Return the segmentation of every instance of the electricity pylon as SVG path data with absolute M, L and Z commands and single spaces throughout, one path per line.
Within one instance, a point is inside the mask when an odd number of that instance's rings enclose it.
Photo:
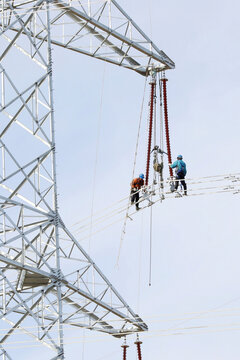
M 7 343 L 15 334 L 21 332 L 24 339 L 31 337 L 36 344 L 46 346 L 49 350 L 48 359 L 64 359 L 64 339 L 63 328 L 65 324 L 98 331 L 118 336 L 147 330 L 147 326 L 132 310 L 80 245 L 64 224 L 59 213 L 56 176 L 55 127 L 53 102 L 52 69 L 52 44 L 133 70 L 147 77 L 151 66 L 157 71 L 174 68 L 174 63 L 161 51 L 150 40 L 114 0 L 97 0 L 93 2 L 70 1 L 66 3 L 60 1 L 40 0 L 28 1 L 2 0 L 0 4 L 0 68 L 1 84 L 0 113 L 0 147 L 1 155 L 0 178 L 0 313 L 1 326 L 0 347 L 0 360 L 12 359 Z

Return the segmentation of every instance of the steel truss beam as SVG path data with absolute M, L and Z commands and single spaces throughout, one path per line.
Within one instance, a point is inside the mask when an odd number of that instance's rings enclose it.
M 51 0 L 51 8 L 54 15 L 51 20 L 51 25 L 53 29 L 51 39 L 52 44 L 77 52 L 123 67 L 133 70 L 145 76 L 148 75 L 150 69 L 153 65 L 156 71 L 161 71 L 174 68 L 175 64 L 163 51 L 159 49 L 124 10 L 120 6 L 115 0 L 97 0 L 93 2 L 79 1 L 70 1 L 66 2 L 59 0 Z M 41 41 L 46 41 L 41 31 L 34 31 L 34 37 Z M 19 29 L 16 24 L 11 29 L 19 33 Z M 23 33 L 28 35 L 32 32 L 23 30 Z M 20 4 L 15 6 L 20 8 Z
M 2 0 L 0 14 L 0 153 L 1 157 L 0 168 L 0 320 L 3 324 L 1 333 L 0 359 L 18 359 L 18 353 L 14 350 L 13 339 L 18 339 L 20 332 L 24 343 L 31 340 L 45 348 L 44 359 L 64 359 L 64 325 L 93 330 L 119 337 L 136 332 L 147 330 L 147 326 L 133 311 L 65 226 L 58 212 L 56 177 L 55 131 L 52 89 L 52 62 L 51 45 L 55 44 L 138 72 L 147 76 L 150 67 L 154 66 L 156 71 L 173 68 L 174 64 L 163 52 L 159 50 L 114 0 L 88 2 L 88 8 L 82 1 L 65 3 L 59 0 L 22 1 Z M 19 75 L 20 70 L 25 76 Z

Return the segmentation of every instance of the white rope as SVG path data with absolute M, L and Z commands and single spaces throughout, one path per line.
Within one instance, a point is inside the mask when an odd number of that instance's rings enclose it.
M 143 236 L 143 230 L 144 232 L 143 226 L 144 222 L 143 221 L 143 213 L 142 211 L 141 222 L 140 240 L 139 245 L 139 264 L 138 281 L 138 287 L 137 304 L 137 313 L 140 313 L 140 305 L 141 287 L 141 281 L 142 263 L 142 254 Z
M 209 310 L 202 312 L 184 313 L 189 315 L 194 314 L 200 314 L 200 316 L 183 319 L 171 319 L 173 318 L 163 320 L 151 321 L 151 323 L 159 323 L 180 320 L 190 321 L 200 319 L 205 319 L 212 315 L 213 312 L 214 317 L 218 317 L 227 316 L 236 317 L 236 315 L 240 315 L 240 313 L 233 313 L 221 314 L 221 312 L 232 311 L 240 310 L 240 308 L 221 309 L 217 308 Z M 201 325 L 197 325 L 193 327 L 176 328 L 176 327 L 165 329 L 155 330 L 158 332 L 164 332 L 180 330 L 185 330 L 202 327 Z M 16 328 L 14 332 L 21 331 L 21 333 L 14 335 L 28 335 L 23 332 L 32 329 L 40 328 L 43 326 L 36 326 L 29 327 Z M 222 327 L 239 326 L 239 322 L 234 324 L 211 324 L 203 327 L 214 327 L 212 326 Z M 31 340 L 19 340 L 12 342 L 8 342 L 8 344 L 23 343 L 32 343 L 37 341 Z M 63 324 L 64 328 L 64 331 L 73 329 L 71 324 L 67 324 Z M 164 315 L 157 315 L 155 314 L 152 316 L 145 317 L 145 319 L 151 319 L 151 318 L 155 319 Z M 109 319 L 108 322 L 119 322 L 118 318 L 111 321 Z M 1 331 L 9 331 L 9 327 L 5 329 L 1 329 Z M 56 330 L 51 330 L 51 333 L 58 332 L 57 328 Z M 82 323 L 74 322 L 72 324 L 73 325 L 81 324 Z M 94 338 L 98 337 L 103 335 L 95 335 Z M 230 303 L 235 300 L 228 301 L 226 304 Z M 129 335 L 129 331 L 124 334 Z M 87 338 L 91 338 L 91 336 L 87 336 Z M 166 316 L 170 316 L 167 313 Z M 125 319 L 129 319 L 127 316 Z M 101 320 L 97 321 L 101 323 Z M 218 313 L 217 316 L 214 314 Z M 121 331 L 120 327 L 118 330 Z M 77 338 L 80 339 L 79 335 Z M 88 326 L 86 324 L 86 329 Z M 180 323 L 181 324 L 184 322 Z
M 97 137 L 95 155 L 94 170 L 93 175 L 93 179 L 92 198 L 91 206 L 90 223 L 90 228 L 89 245 L 89 249 L 88 253 L 91 254 L 91 239 L 93 222 L 94 206 L 95 195 L 96 181 L 97 170 L 98 158 L 100 142 L 100 135 L 102 122 L 102 118 L 103 98 L 104 87 L 105 73 L 105 69 L 106 67 L 104 62 L 102 81 L 101 93 L 100 104 L 99 115 L 98 119 L 97 132 Z
M 147 82 L 147 76 L 145 79 L 143 95 L 140 113 L 138 129 L 136 145 L 134 157 L 134 160 L 132 174 L 132 178 L 133 180 L 135 175 L 136 163 L 137 159 L 138 149 L 140 134 L 141 126 L 142 122 L 143 110 L 145 99 L 146 86 Z M 126 232 L 126 228 L 127 222 L 129 215 L 129 211 L 131 199 L 131 195 L 129 195 L 129 197 L 127 209 L 121 233 L 120 241 L 117 259 L 116 264 L 116 266 L 119 266 L 119 263 L 122 245 L 124 237 Z
M 152 208 L 153 208 L 151 205 L 150 210 L 150 233 L 149 250 L 149 286 L 153 285 L 152 284 Z
M 90 220 L 89 229 L 88 248 L 88 253 L 91 257 L 91 246 L 93 227 L 94 202 L 95 200 L 96 182 L 97 170 L 98 158 L 100 142 L 100 137 L 102 121 L 103 96 L 104 92 L 104 87 L 106 64 L 104 63 L 103 67 L 102 84 L 101 89 L 100 106 L 98 119 L 97 130 L 97 137 L 96 141 L 95 158 L 93 176 L 92 198 L 91 205 L 91 209 Z M 84 360 L 85 356 L 85 344 L 83 340 L 82 353 L 82 360 Z M 85 330 L 83 330 L 83 336 L 85 339 Z M 87 278 L 89 275 L 89 273 L 87 273 Z
M 234 323 L 232 324 L 215 324 L 186 327 L 174 328 L 171 333 L 166 329 L 162 329 L 152 330 L 147 333 L 141 333 L 141 337 L 146 340 L 150 338 L 163 336 L 184 335 L 215 333 L 229 331 L 240 331 L 240 326 L 239 328 L 240 323 Z M 43 345 L 40 340 L 39 343 L 36 341 L 32 344 L 33 341 L 29 341 L 15 341 L 5 342 L 4 346 L 8 349 L 19 349 L 37 347 L 42 347 Z M 94 336 L 90 336 L 86 339 L 86 343 L 108 342 L 113 340 L 105 335 L 101 334 L 98 335 L 94 334 Z M 70 344 L 82 342 L 82 336 L 72 336 L 65 339 L 64 344 Z M 121 336 L 130 335 L 129 332 L 121 332 Z M 56 338 L 52 338 L 52 340 L 58 340 L 57 336 Z M 17 344 L 26 344 L 24 345 L 17 346 Z M 44 340 L 45 343 L 48 343 L 48 340 Z M 215 327 L 217 329 L 211 329 Z M 72 339 L 78 339 L 73 341 Z M 203 330 L 197 331 L 199 329 Z
M 240 316 L 240 308 L 231 308 L 229 309 L 215 309 L 198 312 L 183 313 L 183 315 L 198 315 L 198 316 L 182 318 L 169 318 L 161 320 L 157 318 L 161 317 L 168 316 L 172 314 L 160 315 L 155 315 L 157 314 L 145 316 L 144 317 L 145 320 L 151 320 L 151 323 L 160 323 L 174 321 L 183 321 L 181 320 L 188 321 L 206 319 L 210 318 L 229 317 L 233 317 Z M 22 331 L 21 326 L 23 330 L 28 330 L 28 331 L 32 330 L 41 329 L 42 327 L 41 325 L 29 326 L 25 326 L 20 325 L 20 328 L 16 328 L 15 331 Z M 82 322 L 75 321 L 71 323 L 63 323 L 65 330 L 70 330 L 74 328 L 71 326 L 82 325 Z M 133 319 L 127 316 L 120 319 L 107 319 L 108 323 L 111 323 L 125 321 L 129 321 Z M 6 328 L 0 328 L 0 334 L 2 335 L 11 328 L 10 327 Z M 102 323 L 101 319 L 95 321 L 95 323 Z M 58 329 L 54 330 L 51 330 L 51 332 L 58 332 Z M 17 335 L 27 335 L 21 332 Z M 69 315 L 69 313 L 64 313 L 65 317 Z M 139 324 L 143 324 L 145 322 L 138 321 Z M 89 327 L 88 323 L 85 328 Z M 155 321 L 150 319 L 158 319 Z M 231 314 L 229 311 L 233 311 Z M 89 314 L 93 314 L 90 311 Z M 99 312 L 95 312 L 96 315 Z M 172 315 L 176 315 L 174 312 Z M 115 330 L 121 330 L 121 328 Z M 237 314 L 235 311 L 238 311 Z M 167 329 L 170 330 L 172 329 Z

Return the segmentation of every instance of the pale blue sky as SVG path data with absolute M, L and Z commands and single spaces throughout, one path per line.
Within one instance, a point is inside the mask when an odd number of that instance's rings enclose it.
M 94 212 L 128 195 L 131 178 L 141 103 L 143 94 L 144 78 L 136 73 L 55 47 L 53 53 L 58 189 L 61 216 L 76 237 L 135 312 L 139 314 L 149 326 L 149 332 L 141 335 L 143 360 L 235 360 L 239 359 L 240 293 L 238 285 L 240 273 L 239 260 L 239 195 L 228 194 L 167 200 L 153 206 L 153 245 L 152 286 L 148 287 L 149 263 L 149 208 L 135 215 L 133 222 L 128 222 L 118 269 L 116 264 L 123 221 L 119 222 L 89 239 L 83 240 L 72 225 L 91 213 L 92 200 L 94 205 Z M 240 4 L 238 0 L 221 1 L 159 0 L 118 0 L 120 4 L 144 31 L 176 63 L 176 69 L 167 72 L 170 131 L 173 158 L 181 152 L 187 164 L 189 177 L 200 177 L 239 171 L 239 115 L 240 75 L 239 22 Z M 121 340 L 104 335 L 85 332 L 85 342 L 80 331 L 66 332 L 66 359 L 81 360 L 121 359 Z M 146 156 L 146 129 L 148 93 L 147 89 L 142 130 L 136 172 L 145 172 Z M 135 335 L 129 338 L 129 360 L 136 360 Z M 98 127 L 100 131 L 95 184 L 93 178 L 96 154 Z M 185 320 L 197 316 L 188 314 L 211 311 L 211 317 Z M 181 331 L 173 329 L 200 327 L 177 336 L 172 334 Z M 237 331 L 226 331 L 226 325 L 236 324 Z M 228 310 L 237 309 L 234 316 L 226 316 Z M 27 360 L 22 352 L 18 359 Z M 199 330 L 205 333 L 188 334 Z M 101 96 L 104 101 L 100 110 Z
M 209 332 L 217 328 L 206 327 L 204 334 L 160 336 L 168 333 L 159 330 L 185 327 L 240 323 L 240 317 L 221 316 L 184 322 L 180 320 L 164 322 L 164 318 L 185 319 L 187 313 L 221 309 L 240 308 L 240 293 L 238 288 L 239 268 L 239 219 L 238 215 L 239 197 L 226 194 L 194 198 L 167 200 L 153 208 L 153 271 L 152 287 L 148 286 L 149 209 L 139 214 L 128 225 L 122 249 L 119 270 L 115 268 L 122 223 L 117 224 L 91 239 L 91 253 L 97 263 L 132 307 L 149 324 L 149 333 L 141 336 L 143 340 L 143 359 L 183 360 L 235 360 L 239 358 L 239 331 Z M 167 73 L 170 127 L 173 158 L 181 152 L 187 164 L 189 177 L 198 177 L 239 171 L 239 97 L 240 93 L 239 44 L 239 19 L 240 5 L 238 1 L 161 1 L 153 0 L 147 1 L 118 1 L 138 24 L 168 56 L 176 62 L 176 69 Z M 101 91 L 104 78 L 103 104 L 94 203 L 94 209 L 98 210 L 128 194 L 131 178 L 144 78 L 130 71 L 99 62 L 80 55 L 55 50 L 55 65 L 54 76 L 56 121 L 57 125 L 58 181 L 62 214 L 69 226 L 91 210 L 97 127 L 99 120 Z M 105 337 L 95 343 L 86 343 L 81 355 L 82 344 L 67 346 L 67 358 L 84 360 L 121 359 L 121 341 Z M 145 171 L 146 134 L 143 126 L 143 135 L 138 155 L 137 172 Z M 132 336 L 129 359 L 136 359 Z M 87 249 L 90 243 L 86 240 L 81 243 Z

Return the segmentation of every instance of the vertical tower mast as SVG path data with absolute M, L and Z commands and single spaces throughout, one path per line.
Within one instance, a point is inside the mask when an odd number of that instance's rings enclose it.
M 69 231 L 60 217 L 57 198 L 55 132 L 53 101 L 52 56 L 51 48 L 52 44 L 129 69 L 146 76 L 151 62 L 156 61 L 158 70 L 173 68 L 174 64 L 163 52 L 158 49 L 114 0 L 88 2 L 84 5 L 80 0 L 76 7 L 58 0 L 46 0 L 18 1 L 2 0 L 0 10 L 0 150 L 1 154 L 0 167 L 0 320 L 2 331 L 0 339 L 0 360 L 19 359 L 19 351 L 12 349 L 8 350 L 13 336 L 25 344 L 31 344 L 24 351 L 23 359 L 33 357 L 33 351 L 40 352 L 37 346 L 42 346 L 41 353 L 43 359 L 60 360 L 64 359 L 64 342 L 63 325 L 73 326 L 74 330 L 86 328 L 120 337 L 125 335 L 147 330 L 147 325 L 133 311 Z M 60 36 L 64 31 L 67 26 L 68 37 Z M 91 9 L 91 18 L 85 6 Z M 139 58 L 143 58 L 143 63 L 139 63 Z M 31 349 L 32 340 L 35 347 Z
M 61 286 L 61 275 L 60 252 L 59 225 L 58 199 L 57 189 L 56 166 L 56 154 L 55 131 L 54 115 L 53 102 L 53 82 L 52 63 L 51 35 L 51 31 L 50 12 L 49 5 L 50 1 L 48 0 L 46 1 L 47 11 L 47 16 L 48 50 L 47 48 L 48 56 L 48 62 L 49 84 L 49 101 L 51 105 L 51 127 L 52 135 L 51 133 L 52 141 L 52 174 L 54 181 L 54 187 L 53 204 L 55 216 L 55 233 L 56 255 L 56 274 L 58 279 L 57 284 L 57 298 L 59 319 L 58 320 L 59 352 L 58 357 L 60 359 L 64 359 L 63 338 L 63 318 L 62 309 Z
M 34 320 L 32 326 L 38 328 L 38 334 L 35 338 L 42 341 L 46 345 L 57 352 L 57 359 L 64 359 L 63 346 L 62 311 L 60 250 L 59 241 L 59 220 L 57 200 L 55 140 L 53 101 L 51 34 L 49 1 L 38 1 L 16 8 L 12 2 L 6 0 L 2 1 L 1 48 L 0 60 L 2 104 L 1 108 L 0 143 L 2 154 L 2 172 L 0 180 L 1 194 L 1 201 L 0 212 L 2 226 L 1 231 L 2 239 L 0 247 L 3 263 L 7 264 L 0 272 L 2 278 L 3 308 L 2 318 L 8 319 L 14 308 L 14 322 L 7 321 L 10 325 L 8 333 L 1 339 L 2 346 L 10 336 L 24 321 L 28 316 Z M 47 319 L 44 315 L 50 295 L 55 288 L 54 302 L 50 300 L 52 308 L 56 306 L 54 322 L 46 324 Z M 52 275 L 51 280 L 38 272 L 45 270 Z M 36 273 L 26 270 L 27 266 L 34 269 Z M 40 33 L 43 40 L 37 39 Z M 16 262 L 15 266 L 8 261 Z M 28 296 L 31 288 L 32 295 Z M 18 74 L 22 71 L 22 78 Z M 56 339 L 56 330 L 58 334 Z

